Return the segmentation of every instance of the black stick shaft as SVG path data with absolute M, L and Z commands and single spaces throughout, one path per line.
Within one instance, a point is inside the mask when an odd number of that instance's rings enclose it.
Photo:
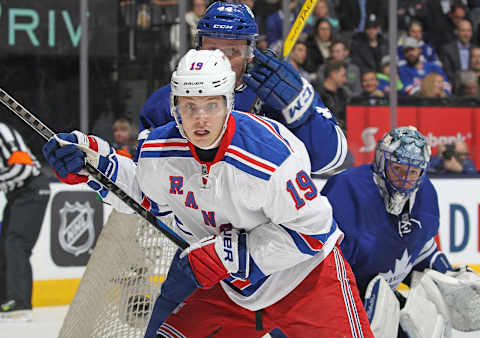
M 100 184 L 117 196 L 121 200 L 141 216 L 178 246 L 183 249 L 188 248 L 189 244 L 162 222 L 154 215 L 132 198 L 112 181 L 88 162 L 86 164 L 86 169 L 90 175 L 94 177 Z M 47 126 L 43 124 L 40 120 L 21 105 L 7 93 L 0 88 L 0 101 L 14 113 L 29 125 L 47 141 L 55 135 Z

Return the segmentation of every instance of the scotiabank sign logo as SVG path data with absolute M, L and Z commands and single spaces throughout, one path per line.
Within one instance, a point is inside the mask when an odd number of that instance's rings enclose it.
M 468 140 L 472 138 L 472 133 L 468 132 L 465 136 L 460 132 L 459 132 L 455 135 L 441 135 L 437 136 L 432 133 L 433 132 L 428 132 L 425 136 L 429 145 L 432 147 L 436 147 L 440 145 L 444 145 L 450 143 L 452 143 L 458 141 L 463 141 L 468 143 Z
M 361 135 L 363 143 L 364 144 L 360 147 L 359 152 L 371 152 L 375 150 L 376 144 L 376 140 L 375 136 L 377 133 L 379 128 L 377 127 L 368 127 L 363 130 Z
M 480 128 L 476 127 L 480 118 L 480 108 L 462 107 L 403 107 L 398 107 L 397 126 L 405 126 L 409 125 L 416 126 L 425 136 L 435 155 L 437 146 L 460 140 L 466 142 L 476 166 L 480 169 Z M 377 141 L 390 129 L 390 116 L 388 107 L 380 106 L 347 106 L 347 128 L 348 146 L 354 157 L 355 165 L 372 162 Z
M 455 142 L 458 141 L 468 142 L 467 140 L 472 138 L 472 132 L 465 135 L 459 132 L 455 135 L 434 135 L 431 131 L 425 135 L 427 142 L 432 148 L 437 146 Z M 361 138 L 363 143 L 358 152 L 371 152 L 375 150 L 377 139 L 379 139 L 384 135 L 377 135 L 379 128 L 377 127 L 368 127 L 363 130 L 361 134 Z

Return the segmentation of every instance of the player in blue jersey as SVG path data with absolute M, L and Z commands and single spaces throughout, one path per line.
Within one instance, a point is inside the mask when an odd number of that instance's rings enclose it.
M 344 260 L 338 247 L 343 235 L 332 216 L 332 209 L 326 197 L 321 195 L 309 175 L 310 161 L 304 144 L 283 125 L 270 119 L 232 110 L 233 106 L 235 77 L 227 57 L 220 51 L 190 50 L 181 60 L 172 77 L 171 111 L 176 121 L 154 129 L 143 143 L 137 165 L 126 157 L 117 155 L 104 140 L 77 132 L 55 135 L 44 148 L 44 154 L 61 179 L 67 183 L 86 182 L 117 210 L 131 212 L 130 208 L 101 186 L 84 171 L 85 159 L 123 188 L 125 192 L 158 217 L 167 216 L 172 227 L 190 246 L 183 251 L 177 251 L 154 307 L 146 333 L 149 337 L 183 337 L 261 337 L 278 326 L 290 337 L 373 337 L 350 267 Z
M 439 212 L 437 194 L 430 180 L 426 175 L 426 171 L 430 156 L 430 149 L 424 136 L 413 127 L 399 127 L 386 134 L 378 143 L 373 164 L 367 164 L 347 170 L 329 178 L 322 191 L 328 198 L 333 207 L 334 215 L 345 235 L 341 247 L 354 272 L 361 295 L 363 297 L 375 336 L 389 337 L 396 334 L 399 318 L 402 330 L 434 332 L 430 329 L 448 329 L 450 319 L 442 312 L 444 320 L 432 324 L 430 318 L 436 319 L 434 311 L 424 311 L 424 318 L 415 314 L 419 328 L 411 324 L 409 311 L 413 306 L 417 310 L 427 303 L 412 289 L 408 301 L 414 305 L 405 306 L 402 312 L 394 310 L 396 300 L 391 290 L 395 290 L 402 281 L 409 281 L 412 270 L 423 271 L 427 268 L 452 275 L 452 268 L 446 256 L 438 248 L 434 238 L 439 228 Z
M 208 8 L 198 24 L 197 49 L 213 50 L 219 48 L 228 57 L 236 74 L 235 97 L 235 110 L 246 112 L 260 112 L 259 108 L 252 109 L 257 96 L 264 102 L 261 112 L 267 116 L 284 124 L 305 144 L 311 160 L 312 172 L 319 173 L 335 169 L 343 163 L 347 152 L 346 139 L 331 113 L 324 105 L 309 83 L 299 76 L 298 72 L 287 62 L 281 61 L 272 56 L 255 50 L 255 40 L 258 34 L 258 30 L 253 14 L 245 4 L 215 2 Z M 169 100 L 171 88 L 167 85 L 157 90 L 149 97 L 140 114 L 140 125 L 139 146 L 143 141 L 146 134 L 143 130 L 157 127 L 173 121 L 170 111 L 170 104 Z

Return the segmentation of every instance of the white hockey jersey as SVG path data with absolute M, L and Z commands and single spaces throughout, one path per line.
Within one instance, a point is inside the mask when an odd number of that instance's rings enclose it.
M 196 154 L 194 146 L 181 136 L 174 122 L 153 130 L 142 146 L 137 167 L 128 159 L 119 157 L 119 169 L 116 181 L 118 185 L 158 216 L 174 212 L 177 232 L 190 244 L 212 235 L 219 235 L 221 225 L 229 224 L 248 233 L 249 271 L 248 279 L 242 280 L 230 277 L 220 283 L 227 294 L 236 304 L 253 311 L 270 306 L 288 294 L 328 255 L 343 236 L 332 216 L 332 209 L 327 199 L 321 195 L 310 178 L 310 161 L 304 144 L 282 125 L 274 121 L 249 114 L 233 112 L 230 116 L 225 134 L 213 162 L 203 164 Z M 125 207 L 111 193 L 106 198 L 116 207 L 125 211 Z

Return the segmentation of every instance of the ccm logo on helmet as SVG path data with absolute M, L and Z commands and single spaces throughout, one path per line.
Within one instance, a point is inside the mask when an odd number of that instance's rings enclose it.
M 213 28 L 227 29 L 231 29 L 234 27 L 231 25 L 215 24 L 214 23 Z

